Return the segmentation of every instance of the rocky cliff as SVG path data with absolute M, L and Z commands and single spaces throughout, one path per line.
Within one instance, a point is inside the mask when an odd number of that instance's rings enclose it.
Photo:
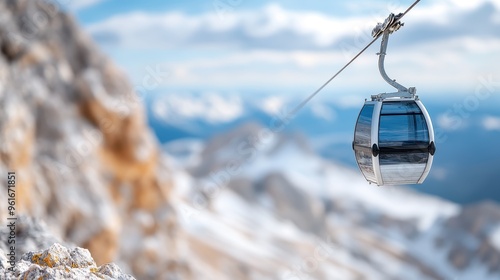
M 168 169 L 163 166 L 155 140 L 145 123 L 142 106 L 133 89 L 119 69 L 97 49 L 88 36 L 81 31 L 72 17 L 64 12 L 57 2 L 18 0 L 1 0 L 0 6 L 0 174 L 5 177 L 9 171 L 16 172 L 16 214 L 24 214 L 44 220 L 57 237 L 89 249 L 99 265 L 115 260 L 126 263 L 129 270 L 143 280 L 150 275 L 162 275 L 176 269 L 175 246 L 170 242 L 174 233 L 175 215 L 168 202 L 169 191 L 172 187 Z M 7 217 L 7 180 L 1 179 L 0 184 L 0 219 L 3 223 Z M 18 257 L 27 252 L 19 251 Z M 147 246 L 154 240 L 154 246 Z

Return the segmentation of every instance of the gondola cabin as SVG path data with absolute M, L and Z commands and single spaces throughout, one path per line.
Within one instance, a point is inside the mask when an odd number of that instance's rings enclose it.
M 416 94 L 416 88 L 412 87 L 408 88 L 400 84 L 388 76 L 384 67 L 385 58 L 390 34 L 400 29 L 404 25 L 399 21 L 404 14 L 395 15 L 391 13 L 384 23 L 378 23 L 371 34 L 376 38 L 382 34 L 382 39 L 378 65 L 381 76 L 388 84 L 397 89 L 397 92 L 372 95 L 370 101 L 365 101 L 357 120 L 352 145 L 357 163 L 362 173 L 368 182 L 380 185 L 419 184 L 423 183 L 430 171 L 436 149 L 434 141 L 434 132 L 430 116 Z
M 379 99 L 375 97 L 370 101 L 366 101 L 359 115 L 355 128 L 353 146 L 356 160 L 361 171 L 367 181 L 380 185 L 413 184 L 421 184 L 430 172 L 435 150 L 434 135 L 431 119 L 424 106 L 416 96 L 412 98 L 395 98 Z

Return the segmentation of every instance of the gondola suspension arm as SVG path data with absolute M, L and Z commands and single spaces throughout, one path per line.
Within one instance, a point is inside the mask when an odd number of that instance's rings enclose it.
M 378 65 L 380 73 L 384 80 L 392 86 L 398 90 L 398 92 L 406 92 L 409 90 L 408 89 L 394 80 L 389 77 L 386 72 L 384 67 L 385 59 L 388 43 L 390 32 L 391 31 L 387 30 L 383 32 L 383 36 L 382 40 L 380 53 L 378 53 L 379 57 Z

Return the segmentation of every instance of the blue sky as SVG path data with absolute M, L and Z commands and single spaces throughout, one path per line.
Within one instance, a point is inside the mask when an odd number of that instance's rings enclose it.
M 309 11 L 323 11 L 333 16 L 346 17 L 349 12 L 371 12 L 371 8 L 380 7 L 387 4 L 397 6 L 398 3 L 405 4 L 405 2 L 387 1 L 372 1 L 368 6 L 365 1 L 362 5 L 357 5 L 350 1 L 344 1 L 342 4 L 337 1 L 311 1 L 307 2 L 294 0 L 288 1 L 238 0 L 191 0 L 189 1 L 175 0 L 166 1 L 162 0 L 138 1 L 102 0 L 88 0 L 78 1 L 73 1 L 80 19 L 85 22 L 91 22 L 101 20 L 106 18 L 113 14 L 123 13 L 135 11 L 153 12 L 170 11 L 180 11 L 191 14 L 202 14 L 208 11 L 217 11 L 218 9 L 226 7 L 233 10 L 240 9 L 255 9 L 266 5 L 270 3 L 278 3 L 288 10 Z
M 217 0 L 171 1 L 75 0 L 70 2 L 70 8 L 87 31 L 98 43 L 127 73 L 135 84 L 141 83 L 149 68 L 161 67 L 171 75 L 157 87 L 157 91 L 186 91 L 190 90 L 231 91 L 261 90 L 281 94 L 307 94 L 320 85 L 341 67 L 370 40 L 369 32 L 378 21 L 382 21 L 391 12 L 401 12 L 413 2 L 405 0 L 307 1 Z M 391 37 L 387 60 L 387 72 L 405 86 L 416 86 L 421 96 L 433 92 L 426 98 L 437 99 L 452 95 L 470 96 L 480 84 L 479 79 L 492 76 L 494 80 L 500 81 L 500 0 L 463 1 L 457 0 L 427 1 L 423 0 L 403 21 L 407 24 Z M 340 98 L 365 97 L 371 94 L 392 90 L 378 75 L 376 51 L 380 48 L 378 42 L 325 90 L 328 95 Z

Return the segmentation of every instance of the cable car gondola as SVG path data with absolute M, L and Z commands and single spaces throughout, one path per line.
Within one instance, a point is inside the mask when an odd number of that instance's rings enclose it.
M 384 63 L 389 36 L 403 25 L 399 21 L 402 14 L 396 16 L 391 14 L 384 24 L 378 24 L 373 33 L 374 38 L 383 35 L 379 57 L 379 70 L 385 81 L 398 90 L 394 93 L 384 93 L 371 96 L 371 99 L 366 101 L 360 112 L 355 128 L 354 139 L 352 145 L 357 163 L 362 173 L 368 182 L 380 185 L 415 184 L 423 183 L 430 171 L 435 150 L 433 126 L 429 114 L 416 94 L 416 88 L 407 88 L 389 78 L 384 69 Z
M 406 88 L 388 77 L 384 68 L 384 63 L 389 36 L 403 26 L 400 20 L 422 0 L 416 0 L 405 12 L 397 15 L 390 14 L 383 24 L 378 23 L 372 33 L 374 39 L 358 53 L 343 67 L 320 87 L 299 104 L 286 116 L 287 120 L 295 115 L 310 101 L 333 80 L 351 64 L 379 38 L 383 36 L 379 58 L 379 70 L 385 81 L 398 90 L 394 93 L 384 93 L 371 96 L 371 100 L 365 102 L 357 120 L 352 146 L 358 166 L 368 182 L 380 185 L 413 184 L 420 184 L 424 182 L 431 168 L 434 154 L 436 150 L 434 142 L 434 133 L 431 120 L 427 111 L 417 95 L 415 88 Z

